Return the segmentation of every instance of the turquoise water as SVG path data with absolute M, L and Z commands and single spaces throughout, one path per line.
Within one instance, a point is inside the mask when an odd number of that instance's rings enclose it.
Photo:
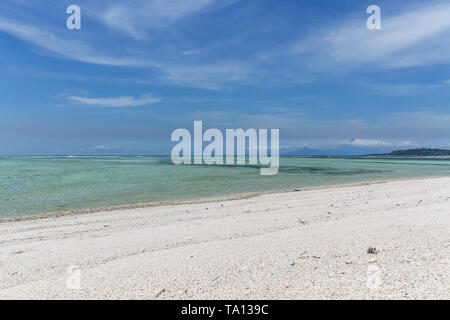
M 450 176 L 450 159 L 390 159 L 356 158 L 316 158 L 284 157 L 280 159 L 280 170 L 276 176 L 261 176 L 258 167 L 238 166 L 198 166 L 188 165 L 174 166 L 168 157 L 118 157 L 6 157 L 0 158 L 0 217 L 14 216 L 60 210 L 67 210 L 163 200 L 194 198 L 267 190 L 279 190 L 300 187 L 325 185 L 384 179 L 430 176 Z

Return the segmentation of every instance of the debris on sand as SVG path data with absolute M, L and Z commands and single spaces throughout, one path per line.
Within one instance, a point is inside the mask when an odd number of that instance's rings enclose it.
M 165 289 L 163 289 L 159 291 L 155 296 L 155 298 L 157 298 L 167 290 Z
M 369 247 L 367 251 L 368 254 L 377 254 L 377 249 L 374 247 Z

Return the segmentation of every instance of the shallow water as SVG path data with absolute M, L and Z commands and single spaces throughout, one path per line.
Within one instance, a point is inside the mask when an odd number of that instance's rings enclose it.
M 66 210 L 165 200 L 193 198 L 259 191 L 289 189 L 293 188 L 386 179 L 437 176 L 450 176 L 450 159 L 416 159 L 342 158 L 318 158 L 284 157 L 280 159 L 280 170 L 276 176 L 261 176 L 258 166 L 224 166 L 186 165 L 174 166 L 169 157 L 118 157 L 0 157 L 0 217 L 14 216 L 60 210 Z

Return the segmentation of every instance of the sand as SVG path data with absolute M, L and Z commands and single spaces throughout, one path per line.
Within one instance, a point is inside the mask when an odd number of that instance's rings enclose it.
M 379 183 L 265 194 L 233 200 L 187 203 L 29 219 L 0 223 L 0 299 L 323 299 L 450 299 L 450 177 Z M 76 289 L 78 270 L 80 274 L 80 289 Z

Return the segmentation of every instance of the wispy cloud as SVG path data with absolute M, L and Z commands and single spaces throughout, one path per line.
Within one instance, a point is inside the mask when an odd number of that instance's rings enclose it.
M 0 30 L 17 37 L 65 58 L 77 61 L 102 65 L 121 66 L 139 66 L 158 67 L 158 64 L 146 59 L 129 57 L 111 56 L 93 48 L 93 46 L 82 41 L 65 39 L 50 30 L 43 30 L 34 26 L 28 25 L 18 21 L 12 20 L 0 15 Z
M 102 65 L 131 67 L 144 69 L 146 79 L 158 84 L 184 86 L 216 90 L 228 87 L 232 84 L 265 83 L 270 82 L 283 85 L 289 83 L 310 82 L 323 74 L 310 71 L 315 68 L 331 74 L 340 68 L 369 67 L 376 69 L 426 65 L 439 63 L 448 64 L 450 60 L 450 43 L 444 40 L 450 37 L 450 4 L 427 4 L 415 9 L 405 8 L 403 12 L 395 15 L 383 11 L 383 30 L 366 30 L 364 15 L 359 15 L 358 19 L 326 26 L 326 18 L 319 23 L 327 28 L 316 26 L 314 34 L 308 37 L 301 31 L 289 33 L 293 38 L 282 37 L 275 27 L 285 21 L 276 15 L 262 16 L 268 19 L 267 28 L 261 28 L 263 21 L 257 17 L 246 24 L 232 24 L 236 16 L 245 20 L 253 10 L 263 13 L 265 8 L 256 9 L 259 5 L 245 3 L 230 7 L 230 11 L 240 7 L 242 11 L 233 11 L 233 19 L 225 9 L 223 14 L 215 14 L 207 18 L 208 14 L 237 2 L 239 0 L 131 0 L 124 4 L 119 0 L 97 3 L 85 0 L 80 0 L 85 21 L 93 22 L 88 32 L 68 34 L 64 27 L 52 25 L 55 15 L 50 14 L 49 21 L 24 19 L 14 10 L 4 10 L 0 16 L 0 30 L 8 33 L 40 48 L 40 53 L 86 63 Z M 417 89 L 415 84 L 400 84 L 389 88 L 371 87 L 370 90 L 393 95 L 407 94 Z M 205 26 L 211 26 L 213 31 L 205 30 Z M 220 17 L 220 23 L 216 23 L 216 17 Z M 245 25 L 248 29 L 237 29 Z
M 95 150 L 113 150 L 118 148 L 114 146 L 112 146 L 99 145 L 92 148 Z
M 130 96 L 115 97 L 99 98 L 93 98 L 74 96 L 69 96 L 68 99 L 74 101 L 84 104 L 101 106 L 108 107 L 133 107 L 140 106 L 157 103 L 162 100 L 158 98 L 154 98 L 149 95 L 143 95 L 139 98 L 135 98 Z
M 400 147 L 404 147 L 409 146 L 412 144 L 410 141 L 406 141 L 396 142 L 396 143 L 388 141 L 373 139 L 364 139 L 356 138 L 347 141 L 346 144 L 355 146 L 364 147 L 395 147 L 393 146 Z
M 194 14 L 212 4 L 216 0 L 192 0 L 188 1 L 184 0 L 142 0 L 140 1 L 132 1 L 125 4 L 122 2 L 116 2 L 109 6 L 103 14 L 99 15 L 102 22 L 106 25 L 116 30 L 122 31 L 127 33 L 134 38 L 139 39 L 144 38 L 148 29 L 166 26 L 181 18 Z
M 0 15 L 0 30 L 30 43 L 45 50 L 49 55 L 58 56 L 67 59 L 87 63 L 112 66 L 139 67 L 152 68 L 158 72 L 156 81 L 171 85 L 177 85 L 210 89 L 218 89 L 224 87 L 224 83 L 243 80 L 249 73 L 249 67 L 245 62 L 215 61 L 207 65 L 188 61 L 173 63 L 168 56 L 164 57 L 151 58 L 141 51 L 129 53 L 125 47 L 113 56 L 94 41 L 85 41 L 78 39 L 67 39 L 60 33 L 44 27 L 38 28 Z
M 385 68 L 392 68 L 418 66 L 439 63 L 448 63 L 450 59 L 450 42 L 441 40 L 450 37 L 450 3 L 435 5 L 430 5 L 392 16 L 383 13 L 382 30 L 368 30 L 361 19 L 344 23 L 341 27 L 335 28 L 330 32 L 325 30 L 317 32 L 314 36 L 307 37 L 296 43 L 291 52 L 297 54 L 302 54 L 314 51 L 319 51 L 322 60 L 326 56 L 334 62 L 344 63 L 348 65 L 357 65 L 371 63 L 375 63 Z

